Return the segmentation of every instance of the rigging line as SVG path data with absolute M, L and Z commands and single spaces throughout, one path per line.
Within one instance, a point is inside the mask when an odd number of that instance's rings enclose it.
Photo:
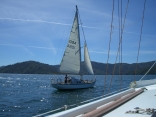
M 121 19 L 122 21 L 121 8 L 120 10 L 121 5 L 120 7 L 121 3 L 120 5 L 120 0 L 118 0 L 118 12 L 119 26 L 119 43 L 120 41 L 119 48 L 119 81 L 120 79 L 119 90 L 121 86 L 120 72 L 121 66 L 121 62 L 120 64 L 121 60 L 121 45 L 122 41 L 121 38 L 121 30 L 122 24 Z
M 120 70 L 121 74 L 121 84 L 120 91 L 122 88 L 122 46 L 123 34 L 126 20 L 127 12 L 128 10 L 129 0 L 127 1 L 126 12 L 124 18 L 123 27 L 122 24 L 122 0 L 121 1 L 121 72 Z
M 112 74 L 112 76 L 108 90 L 108 94 L 110 92 L 110 88 L 112 84 L 112 79 L 114 78 L 114 74 L 116 67 L 116 65 L 119 53 L 120 49 L 121 40 L 120 39 L 120 32 L 119 33 L 119 44 L 116 58 L 113 71 Z M 129 0 L 127 2 L 126 10 L 125 14 L 124 19 L 123 27 L 121 31 L 121 36 L 123 33 L 126 20 L 127 12 L 128 10 Z M 118 19 L 119 17 L 119 7 L 118 8 Z M 119 25 L 120 27 L 120 23 L 119 21 Z M 119 1 L 117 2 L 119 3 Z M 117 5 L 119 6 L 119 4 Z M 120 20 L 120 19 L 119 18 L 119 20 Z M 119 30 L 120 31 L 120 28 Z
M 83 27 L 82 27 L 81 18 L 80 18 L 80 14 L 78 9 L 76 5 L 76 9 L 77 9 L 77 18 L 78 18 L 78 23 L 79 23 L 80 20 L 80 24 L 81 24 L 82 32 L 83 32 L 83 36 L 86 43 L 86 40 L 85 40 L 85 35 L 84 35 Z M 80 62 L 80 68 L 81 68 L 81 62 Z M 80 35 L 79 35 L 79 38 L 80 38 Z M 80 56 L 80 59 L 81 59 L 81 56 Z M 80 72 L 81 72 L 81 69 L 80 69 Z M 80 25 L 78 24 L 78 26 Z M 79 34 L 80 34 L 80 31 Z M 80 52 L 81 52 L 81 49 Z M 80 48 L 82 48 L 80 47 Z M 78 17 L 79 17 L 79 18 Z M 81 42 L 80 42 L 81 43 Z M 81 61 L 81 60 L 80 61 Z
M 86 43 L 86 41 L 83 28 L 81 20 L 79 10 L 78 13 L 80 21 L 81 27 L 83 34 L 83 36 L 85 41 Z
M 84 47 L 86 47 L 87 46 L 87 43 L 86 43 L 86 38 L 85 38 L 84 30 L 83 30 L 82 22 L 81 22 L 80 14 L 78 10 L 78 15 L 79 15 L 80 23 L 81 24 L 81 28 L 83 33 L 83 36 L 85 41 L 85 44 Z M 91 62 L 90 55 L 89 55 L 89 58 Z M 88 53 L 89 54 L 89 53 Z
M 111 79 L 108 89 L 108 94 L 110 92 L 110 88 L 112 83 L 112 81 L 114 77 L 114 73 L 116 68 L 116 64 L 118 57 L 118 56 L 120 49 L 120 41 L 121 43 L 120 38 L 120 20 L 119 15 L 120 17 L 119 6 L 119 0 L 118 1 L 118 12 L 119 26 L 119 43 L 118 50 L 115 62 L 113 70 Z
M 121 55 L 120 60 L 121 58 L 120 63 L 120 91 L 122 88 L 122 29 L 123 31 L 122 22 L 122 0 L 121 1 L 121 25 L 120 23 L 121 27 L 120 28 L 121 32 L 120 30 L 121 36 L 120 34 L 121 38 L 120 36 L 121 40 L 120 38 L 121 42 L 121 43 L 120 47 L 121 46 L 120 50 L 121 49 L 120 57 Z
M 123 35 L 125 23 L 126 21 L 127 12 L 128 10 L 129 0 L 127 2 L 126 13 L 125 14 L 123 26 L 121 32 L 122 30 L 121 35 Z
M 108 69 L 108 63 L 109 59 L 110 47 L 112 35 L 113 31 L 112 32 L 113 25 L 112 27 L 113 21 L 114 16 L 113 18 L 114 14 L 114 4 L 115 0 L 113 0 L 113 6 L 112 15 L 111 26 L 110 37 L 109 44 L 108 55 L 106 68 L 106 72 L 104 82 L 104 88 L 103 95 L 104 95 L 106 87 L 106 82 Z
M 146 73 L 140 80 L 139 81 L 143 79 L 144 77 L 145 76 L 146 76 L 147 73 L 152 69 L 156 62 L 156 60 L 151 67 Z
M 139 56 L 140 46 L 142 38 L 142 31 L 143 25 L 144 21 L 143 23 L 144 19 L 144 14 L 145 10 L 146 0 L 144 2 L 143 14 L 141 28 L 140 36 L 139 45 L 137 58 L 136 67 L 135 71 L 134 80 L 136 80 L 136 75 L 138 64 L 138 60 Z

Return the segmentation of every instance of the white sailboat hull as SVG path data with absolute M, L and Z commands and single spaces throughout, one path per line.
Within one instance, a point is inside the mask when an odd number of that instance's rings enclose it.
M 52 84 L 53 87 L 57 89 L 64 90 L 78 89 L 90 88 L 94 86 L 95 84 L 95 82 L 91 83 L 87 83 L 73 84 Z

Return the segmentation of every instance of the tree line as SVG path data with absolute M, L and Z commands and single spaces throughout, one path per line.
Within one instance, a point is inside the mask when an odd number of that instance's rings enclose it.
M 10 65 L 0 67 L 0 73 L 8 73 L 25 74 L 59 74 L 59 69 L 58 71 L 59 65 L 50 65 L 34 61 L 24 61 L 26 62 L 17 63 Z M 131 75 L 135 74 L 137 75 L 141 75 L 145 74 L 152 65 L 153 65 L 154 61 L 149 61 L 151 62 L 138 63 L 137 66 L 137 71 L 136 68 L 136 63 L 131 64 L 125 63 L 119 64 L 121 63 L 113 64 L 108 64 L 107 75 L 112 75 L 110 74 L 118 75 L 122 74 L 123 75 Z M 100 63 L 92 61 L 91 63 L 92 63 L 94 74 L 98 75 L 102 75 L 106 74 L 106 72 L 107 64 L 104 63 Z M 87 71 L 84 66 L 84 62 L 82 62 L 81 65 L 81 69 L 80 74 L 88 75 Z M 148 74 L 156 74 L 156 64 L 150 71 Z M 115 65 L 115 70 L 114 68 Z M 136 74 L 135 72 L 136 70 Z

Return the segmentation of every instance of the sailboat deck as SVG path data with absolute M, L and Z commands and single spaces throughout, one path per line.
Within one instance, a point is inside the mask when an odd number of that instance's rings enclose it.
M 142 93 L 137 96 L 126 103 L 125 103 L 117 108 L 108 113 L 102 116 L 105 117 L 133 117 L 131 116 L 136 117 L 151 117 L 151 114 L 149 114 L 146 112 L 140 111 L 140 113 L 135 113 L 129 112 L 131 113 L 127 113 L 125 112 L 132 110 L 130 111 L 135 111 L 134 107 L 135 108 L 138 107 L 142 109 L 152 108 L 156 109 L 156 85 L 150 85 L 152 86 L 148 86 L 144 87 L 148 90 L 146 90 Z M 137 90 L 140 88 L 136 89 Z
M 51 115 L 48 115 L 48 117 L 94 117 L 98 116 L 109 117 L 151 117 L 152 115 L 151 110 L 154 112 L 155 110 L 156 112 L 156 79 L 152 80 L 148 80 L 140 81 L 136 82 L 136 86 L 140 88 L 133 89 L 135 88 L 131 88 L 116 94 L 97 100 L 80 106 L 67 110 Z M 149 108 L 152 109 L 149 111 Z M 148 85 L 148 86 L 146 85 L 147 83 Z M 143 86 L 141 87 L 138 86 Z M 147 111 L 145 110 L 148 109 Z M 137 113 L 136 111 L 137 109 Z

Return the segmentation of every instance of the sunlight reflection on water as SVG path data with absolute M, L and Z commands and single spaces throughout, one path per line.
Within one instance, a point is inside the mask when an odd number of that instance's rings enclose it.
M 103 95 L 104 87 L 104 76 L 102 75 L 97 75 L 97 83 L 96 81 L 95 87 L 87 89 L 76 90 L 68 91 L 60 91 L 53 88 L 50 83 L 51 83 L 51 78 L 55 77 L 59 78 L 63 78 L 65 76 L 47 75 L 27 74 L 0 74 L 0 110 L 1 116 L 31 116 L 35 115 L 56 109 L 64 106 L 65 105 L 71 105 L 75 104 L 77 105 L 81 105 L 80 101 L 81 102 L 97 97 Z M 120 89 L 120 80 L 119 76 L 114 76 L 114 78 L 112 82 L 112 86 L 110 90 L 112 92 Z M 134 76 L 128 75 L 124 75 L 122 78 L 122 87 L 128 87 L 130 82 L 134 79 Z M 108 88 L 109 83 L 110 85 L 110 80 L 111 76 L 108 76 L 106 84 L 107 84 L 106 88 Z M 155 78 L 156 76 L 156 75 L 149 75 L 145 78 L 148 79 Z M 141 77 L 142 76 L 137 76 L 138 81 Z M 87 79 L 90 76 L 85 76 L 83 77 Z

